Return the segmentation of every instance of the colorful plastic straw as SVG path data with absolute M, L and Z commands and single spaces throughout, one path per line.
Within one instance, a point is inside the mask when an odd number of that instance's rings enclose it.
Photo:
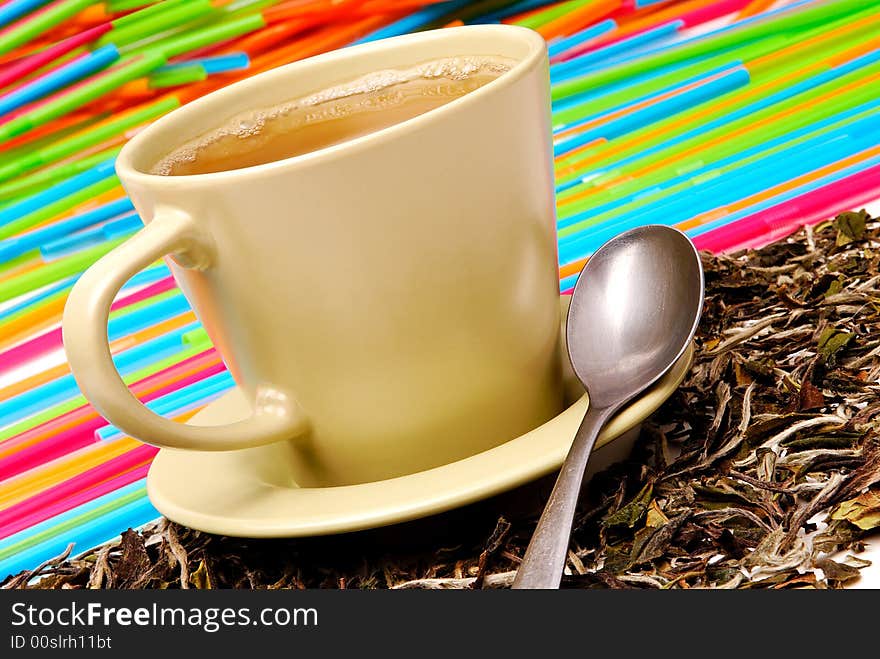
M 60 354 L 60 315 L 69 290 L 83 270 L 142 225 L 113 172 L 114 158 L 127 139 L 149 122 L 213 90 L 256 73 L 350 43 L 450 25 L 504 21 L 536 29 L 548 40 L 551 70 L 561 289 L 566 290 L 596 246 L 621 230 L 649 222 L 675 224 L 693 236 L 698 246 L 718 251 L 757 245 L 880 196 L 880 103 L 874 91 L 880 82 L 880 5 L 859 0 L 563 0 L 293 0 L 289 1 L 129 0 L 9 0 L 0 6 L 0 379 L 0 440 L 0 575 L 35 566 L 61 552 L 72 541 L 79 552 L 157 517 L 144 494 L 143 481 L 153 450 L 123 436 L 85 402 Z M 136 396 L 160 413 L 184 420 L 234 384 L 163 265 L 133 278 L 115 304 L 108 331 L 115 362 Z

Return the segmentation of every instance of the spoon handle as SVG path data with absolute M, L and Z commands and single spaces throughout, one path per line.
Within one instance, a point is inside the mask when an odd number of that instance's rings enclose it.
M 559 587 L 566 560 L 573 520 L 586 466 L 599 432 L 613 413 L 613 407 L 595 408 L 591 406 L 586 413 L 576 434 L 574 440 L 515 577 L 512 589 L 555 589 Z

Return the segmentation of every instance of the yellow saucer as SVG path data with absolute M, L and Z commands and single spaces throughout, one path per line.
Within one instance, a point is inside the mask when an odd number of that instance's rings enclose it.
M 159 511 L 173 521 L 207 532 L 240 537 L 294 537 L 324 535 L 362 530 L 423 518 L 496 495 L 555 471 L 561 466 L 589 402 L 569 370 L 566 374 L 566 388 L 574 402 L 557 416 L 531 431 L 494 448 L 447 465 L 388 480 L 348 486 L 321 488 L 298 488 L 284 471 L 284 443 L 228 452 L 160 451 L 150 468 L 147 484 L 149 497 Z M 598 437 L 596 454 L 590 463 L 601 462 L 613 451 L 606 444 L 638 425 L 672 394 L 684 378 L 692 362 L 693 350 L 691 346 L 665 377 L 616 415 Z M 227 424 L 249 415 L 249 404 L 237 388 L 223 396 L 191 419 L 195 425 Z

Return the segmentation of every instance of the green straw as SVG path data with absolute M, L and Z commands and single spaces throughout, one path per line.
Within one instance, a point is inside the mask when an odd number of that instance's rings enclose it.
M 25 133 L 36 127 L 70 112 L 134 79 L 144 76 L 167 62 L 166 57 L 160 52 L 145 53 L 127 58 L 116 66 L 103 72 L 93 79 L 80 87 L 74 88 L 58 97 L 19 116 L 0 126 L 0 142 Z
M 83 396 L 79 395 L 74 398 L 55 405 L 35 415 L 31 416 L 8 427 L 0 430 L 0 442 L 4 441 L 84 405 L 88 402 Z M 194 344 L 181 351 L 122 377 L 123 381 L 129 385 L 179 363 L 184 360 L 203 352 L 210 346 L 206 344 Z
M 569 1 L 545 8 L 541 11 L 515 22 L 514 24 L 533 29 L 536 29 L 552 21 L 589 2 L 592 2 L 596 0 L 567 0 Z
M 38 250 L 33 250 L 8 261 L 0 262 L 0 273 L 6 272 L 27 264 L 35 258 L 40 256 Z
M 811 92 L 761 111 L 750 117 L 746 117 L 652 154 L 592 179 L 586 184 L 590 187 L 606 183 L 661 161 L 668 163 L 665 167 L 650 173 L 640 175 L 637 181 L 623 182 L 612 190 L 602 190 L 588 199 L 566 206 L 566 213 L 580 212 L 602 202 L 600 196 L 609 201 L 629 192 L 652 185 L 684 170 L 677 157 L 685 150 L 699 149 L 706 142 L 740 128 L 747 128 L 763 119 L 800 105 L 819 94 Z M 872 90 L 867 87 L 813 108 L 812 112 L 779 117 L 766 126 L 759 126 L 711 148 L 711 150 L 699 156 L 699 163 L 713 162 L 856 106 L 872 99 Z M 558 198 L 562 202 L 571 195 L 562 193 Z M 872 68 L 874 73 L 880 71 L 880 62 Z M 823 87 L 820 93 L 831 91 L 828 87 Z M 584 190 L 582 186 L 573 190 Z
M 168 96 L 132 112 L 128 112 L 117 118 L 102 125 L 88 129 L 62 140 L 37 149 L 17 159 L 0 166 L 0 181 L 4 181 L 36 168 L 61 160 L 117 136 L 134 127 L 163 115 L 180 106 L 179 99 Z
M 679 192 L 688 188 L 695 183 L 718 178 L 728 173 L 810 140 L 871 115 L 875 110 L 869 109 L 850 117 L 846 118 L 820 128 L 805 135 L 742 159 L 699 177 L 670 186 L 656 189 L 631 201 L 578 223 L 580 229 L 598 225 L 605 221 L 614 220 L 623 214 L 636 211 L 655 202 L 659 198 Z M 615 199 L 626 195 L 629 191 L 622 189 L 615 189 L 613 195 L 606 195 Z M 717 161 L 713 154 L 711 161 Z M 566 230 L 559 230 L 561 235 Z
M 6 317 L 3 322 L 8 323 L 16 322 L 28 317 L 32 314 L 37 313 L 44 307 L 60 299 L 66 298 L 74 284 L 71 283 L 53 294 L 41 300 L 36 301 L 31 305 L 17 312 Z M 39 250 L 35 250 L 27 254 L 32 258 L 40 258 Z M 119 315 L 124 315 L 125 309 L 121 309 L 111 312 L 111 317 L 115 317 L 114 314 Z M 160 299 L 157 295 L 150 300 L 156 300 Z M 168 295 L 164 293 L 160 295 Z
M 727 101 L 724 106 L 704 115 L 705 110 L 702 106 L 654 123 L 631 134 L 627 139 L 633 140 L 633 145 L 622 150 L 615 144 L 601 144 L 592 149 L 574 153 L 557 162 L 557 168 L 568 168 L 587 158 L 593 159 L 607 151 L 614 151 L 607 156 L 594 161 L 592 166 L 596 168 L 622 158 L 627 157 L 665 141 L 667 137 L 663 129 L 693 120 L 702 123 L 716 119 L 819 73 L 807 70 L 807 65 L 840 52 L 857 46 L 876 37 L 867 33 L 859 37 L 855 37 L 844 42 L 829 42 L 817 48 L 807 61 L 783 62 L 766 67 L 753 76 L 752 83 L 749 87 L 734 92 L 726 97 Z M 759 97 L 750 93 L 756 85 L 773 83 Z M 584 173 L 576 173 L 565 177 L 560 177 L 559 182 L 581 178 Z M 802 75 L 787 79 L 785 77 L 803 70 Z M 655 136 L 643 142 L 640 138 L 650 134 Z M 825 65 L 821 70 L 828 70 L 829 66 Z
M 209 0 L 190 0 L 183 2 L 178 1 L 173 4 L 161 3 L 150 7 L 135 14 L 125 17 L 132 20 L 114 22 L 114 29 L 101 37 L 98 41 L 98 45 L 113 44 L 120 48 L 122 52 L 126 52 L 125 46 L 185 24 L 215 11 Z
M 104 112 L 98 114 L 83 116 L 81 120 L 70 125 L 66 125 L 45 135 L 40 136 L 17 146 L 9 148 L 0 153 L 0 167 L 19 159 L 24 159 L 36 150 L 54 143 L 100 122 L 108 117 L 109 113 Z
M 204 80 L 208 77 L 204 66 L 197 64 L 191 64 L 157 72 L 151 75 L 148 80 L 148 87 L 156 89 L 177 86 Z
M 106 10 L 110 13 L 118 13 L 126 11 L 131 11 L 136 9 L 147 8 L 162 1 L 163 0 L 107 0 L 105 3 Z
M 0 240 L 11 237 L 42 222 L 68 210 L 77 205 L 88 201 L 98 195 L 113 189 L 119 185 L 119 179 L 114 175 L 95 183 L 23 216 L 5 225 L 0 228 Z
M 44 169 L 37 172 L 0 185 L 0 200 L 13 200 L 23 196 L 30 196 L 51 186 L 63 180 L 79 174 L 104 161 L 116 156 L 123 147 L 112 147 L 76 160 Z
M 163 301 L 173 298 L 181 297 L 184 294 L 178 289 L 174 289 L 160 293 L 149 298 L 110 312 L 109 317 L 112 320 L 146 308 Z
M 853 81 L 854 75 L 850 74 L 754 114 L 690 139 L 601 175 L 587 182 L 590 187 L 615 180 L 658 162 L 666 163 L 664 167 L 649 173 L 639 175 L 638 179 L 625 181 L 611 189 L 599 190 L 590 198 L 565 206 L 566 215 L 582 212 L 597 205 L 649 187 L 689 169 L 680 162 L 682 152 L 697 149 L 712 139 L 729 134 L 741 128 L 748 128 L 762 120 L 789 109 L 795 108 L 820 95 L 825 94 Z M 737 135 L 735 139 L 723 141 L 701 154 L 688 154 L 696 161 L 693 167 L 717 161 L 866 102 L 876 97 L 872 86 L 865 85 L 862 89 L 845 94 L 813 108 L 810 113 L 804 112 L 791 114 L 777 118 L 767 125 L 757 127 Z M 591 218 L 558 231 L 560 237 L 574 233 L 593 223 Z M 880 62 L 864 69 L 859 79 L 880 72 Z M 559 195 L 561 201 L 571 195 Z
M 67 297 L 73 285 L 72 282 L 70 285 L 37 302 L 32 306 L 20 310 L 4 318 L 3 323 L 13 323 L 19 321 L 42 308 Z M 35 254 L 39 257 L 38 249 L 28 254 Z
M 4 302 L 65 278 L 82 272 L 91 265 L 99 258 L 127 239 L 123 237 L 90 248 L 47 264 L 43 267 L 35 270 L 26 272 L 10 280 L 0 283 L 0 303 Z
M 73 517 L 65 521 L 47 528 L 40 532 L 23 538 L 17 542 L 0 549 L 0 561 L 4 560 L 59 535 L 78 528 L 82 525 L 96 519 L 125 505 L 141 499 L 146 496 L 146 487 L 142 487 L 120 497 L 116 498 L 82 514 Z
M 83 10 L 92 5 L 97 4 L 96 0 L 64 0 L 23 21 L 17 26 L 12 26 L 3 36 L 0 46 L 0 55 L 5 54 L 30 41 Z
M 172 36 L 149 45 L 151 51 L 161 52 L 167 60 L 184 53 L 228 40 L 254 31 L 265 27 L 266 23 L 261 14 L 254 14 L 225 19 L 199 27 L 183 34 Z
M 619 82 L 635 75 L 641 75 L 661 67 L 676 64 L 687 60 L 706 56 L 713 52 L 740 45 L 744 42 L 771 37 L 784 31 L 801 29 L 817 23 L 827 23 L 844 14 L 849 14 L 865 8 L 862 0 L 834 0 L 830 3 L 807 8 L 800 11 L 782 15 L 776 19 L 747 25 L 704 40 L 700 40 L 669 50 L 628 62 L 554 85 L 552 92 L 553 101 Z
M 735 53 L 723 53 L 686 67 L 680 68 L 652 78 L 635 83 L 619 90 L 588 99 L 583 103 L 553 112 L 553 121 L 556 126 L 574 123 L 586 116 L 594 115 L 639 98 L 658 92 L 727 64 L 732 68 L 741 57 Z

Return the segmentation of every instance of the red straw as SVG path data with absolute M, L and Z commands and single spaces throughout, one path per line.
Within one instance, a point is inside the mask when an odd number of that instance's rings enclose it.
M 23 432 L 0 443 L 0 447 L 6 453 L 11 450 L 15 451 L 0 460 L 0 471 L 4 474 L 0 482 L 51 460 L 98 441 L 94 432 L 108 424 L 89 403 Z M 216 351 L 212 348 L 141 380 L 131 386 L 132 393 L 142 402 L 150 401 L 225 370 L 225 366 L 218 358 Z
M 22 79 L 27 75 L 75 49 L 99 38 L 110 30 L 112 26 L 110 22 L 91 28 L 47 48 L 8 65 L 0 71 L 0 88 Z
M 843 210 L 857 207 L 880 197 L 880 164 L 807 193 L 795 199 L 781 203 L 732 223 L 695 237 L 694 242 L 698 248 L 716 252 L 723 252 L 764 245 L 791 234 L 802 226 L 823 221 Z
M 152 458 L 158 450 L 151 446 L 144 445 L 47 489 L 2 511 L 4 521 L 0 526 L 0 539 L 4 538 L 59 514 L 146 477 L 150 465 L 141 465 Z M 108 479 L 108 475 L 115 475 Z
M 0 354 L 0 372 L 13 369 L 30 360 L 35 359 L 62 347 L 62 328 L 53 328 Z M 132 305 L 173 289 L 177 285 L 173 278 L 169 276 L 155 282 L 135 292 L 117 300 L 110 306 L 113 311 Z

